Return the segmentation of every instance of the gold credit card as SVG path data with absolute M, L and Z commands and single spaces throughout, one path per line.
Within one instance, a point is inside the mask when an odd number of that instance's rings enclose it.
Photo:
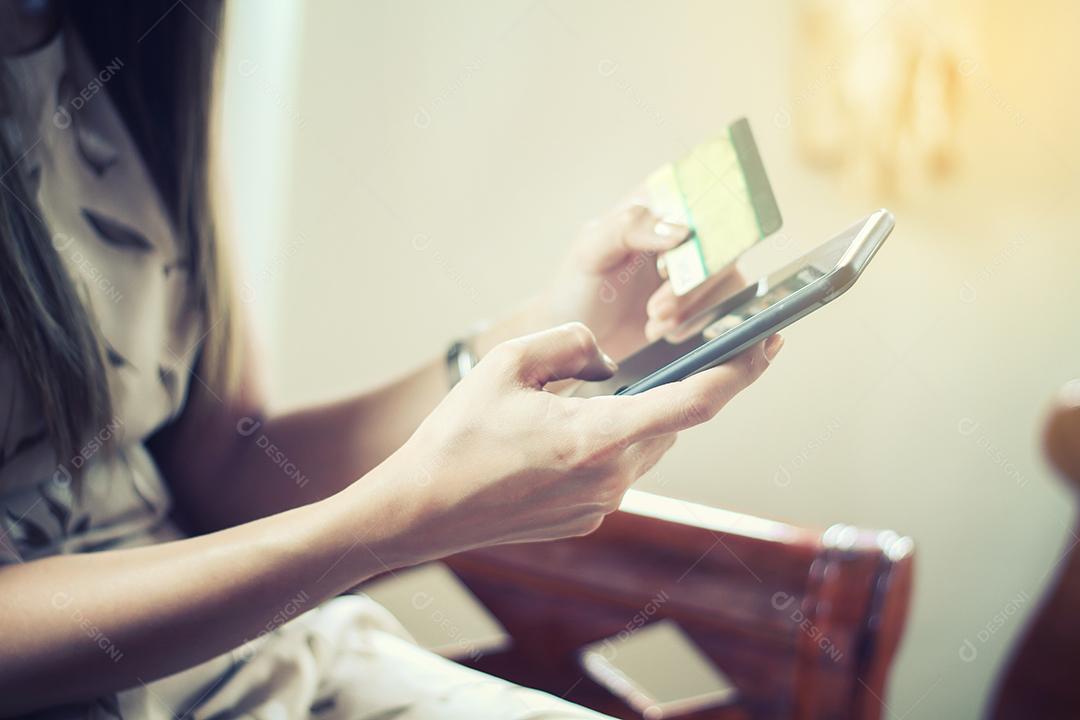
M 660 272 L 668 278 L 676 295 L 687 293 L 711 275 L 728 266 L 752 245 L 781 228 L 782 219 L 747 120 L 743 118 L 731 124 L 725 133 L 692 149 L 687 155 L 658 169 L 645 181 L 652 211 L 663 218 L 689 226 L 692 234 L 683 244 L 662 254 L 657 261 Z

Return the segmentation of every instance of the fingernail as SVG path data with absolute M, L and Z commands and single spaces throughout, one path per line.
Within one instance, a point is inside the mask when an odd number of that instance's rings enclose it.
M 664 280 L 668 279 L 668 275 L 667 264 L 665 256 L 659 253 L 656 260 L 656 267 L 659 277 Z
M 778 354 L 784 343 L 783 337 L 779 335 L 773 335 L 765 342 L 764 349 L 764 354 L 767 361 L 771 362 L 776 356 Z
M 609 370 L 613 373 L 618 370 L 618 365 L 611 357 L 601 350 L 600 353 L 602 360 Z
M 690 229 L 685 225 L 662 220 L 654 225 L 654 233 L 658 236 L 666 240 L 684 240 L 689 235 Z

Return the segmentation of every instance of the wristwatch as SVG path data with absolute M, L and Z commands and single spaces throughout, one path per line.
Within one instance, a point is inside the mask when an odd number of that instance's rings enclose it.
M 453 388 L 478 362 L 478 358 L 473 348 L 471 338 L 465 338 L 456 341 L 450 345 L 446 355 L 446 360 L 449 388 Z

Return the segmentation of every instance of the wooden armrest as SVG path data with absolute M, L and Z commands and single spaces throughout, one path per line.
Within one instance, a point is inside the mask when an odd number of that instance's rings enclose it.
M 469 663 L 484 670 L 620 717 L 637 715 L 583 676 L 577 656 L 583 646 L 663 618 L 674 620 L 734 683 L 740 693 L 736 707 L 701 713 L 692 717 L 815 718 L 878 718 L 885 691 L 886 675 L 900 639 L 908 606 L 912 574 L 912 542 L 893 533 L 864 531 L 837 525 L 822 533 L 632 490 L 621 508 L 592 535 L 571 540 L 480 549 L 448 558 L 447 564 L 502 623 L 515 642 L 510 650 Z

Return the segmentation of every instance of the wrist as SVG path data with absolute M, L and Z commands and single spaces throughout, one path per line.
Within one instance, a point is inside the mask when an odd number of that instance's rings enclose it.
M 392 471 L 393 457 L 337 493 L 308 507 L 312 509 L 313 533 L 322 538 L 332 538 L 331 563 L 337 563 L 328 572 L 335 584 L 348 589 L 373 576 L 417 564 L 428 559 L 417 536 L 423 514 L 420 501 L 409 486 L 417 484 Z

